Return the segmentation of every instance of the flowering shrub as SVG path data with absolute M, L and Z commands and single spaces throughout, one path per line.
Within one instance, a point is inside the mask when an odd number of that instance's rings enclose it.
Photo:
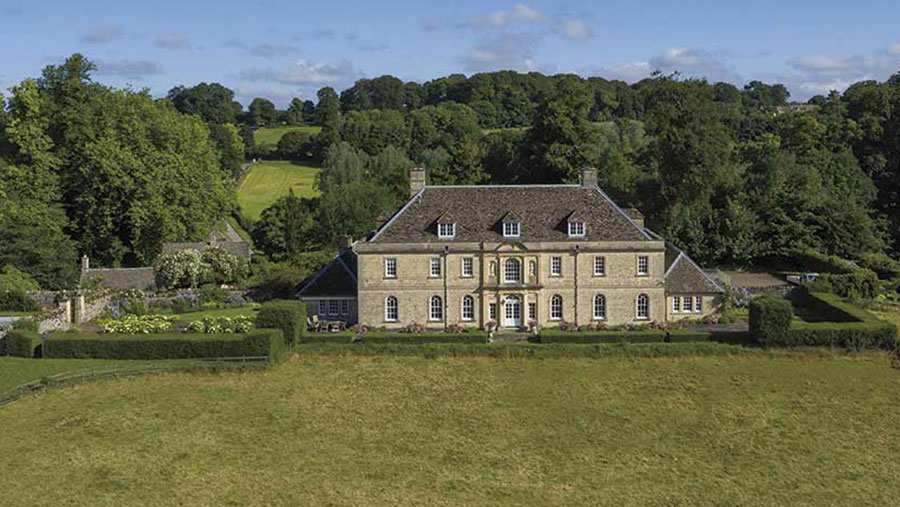
M 469 330 L 465 327 L 461 325 L 457 324 L 452 324 L 447 327 L 447 333 L 464 333 L 468 331 Z
M 602 331 L 607 329 L 607 323 L 603 319 L 598 321 L 592 321 L 588 326 L 588 331 Z
M 221 249 L 213 248 L 200 251 L 191 249 L 160 255 L 154 265 L 158 286 L 168 289 L 183 287 L 196 287 L 201 284 L 206 283 L 222 284 L 236 282 L 246 277 L 248 269 L 245 261 Z
M 188 330 L 193 332 L 204 333 L 247 333 L 253 328 L 253 319 L 248 316 L 236 316 L 234 317 L 205 317 L 199 320 L 193 321 L 188 325 Z
M 559 330 L 564 331 L 576 331 L 578 330 L 577 326 L 573 323 L 565 321 L 561 321 L 558 326 Z
M 420 333 L 426 331 L 423 325 L 413 322 L 404 328 L 402 332 L 411 333 Z
M 104 319 L 97 321 L 104 333 L 144 334 L 168 332 L 172 326 L 171 317 L 159 315 L 134 315 L 128 314 L 116 319 Z

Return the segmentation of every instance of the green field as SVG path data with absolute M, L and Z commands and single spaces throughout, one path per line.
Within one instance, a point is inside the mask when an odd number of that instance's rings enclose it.
M 900 371 L 891 368 L 886 354 L 869 354 L 815 358 L 766 357 L 762 354 L 748 357 L 704 358 L 519 360 L 296 356 L 268 371 L 219 374 L 175 373 L 81 384 L 25 397 L 0 409 L 0 476 L 4 477 L 3 498 L 8 505 L 194 505 L 631 505 L 672 506 L 707 505 L 900 505 L 900 424 Z M 44 477 L 53 487 L 38 487 Z
M 280 197 L 288 194 L 288 189 L 293 189 L 295 195 L 299 197 L 310 197 L 317 196 L 318 192 L 312 188 L 319 170 L 318 168 L 282 161 L 263 161 L 253 165 L 249 172 L 241 181 L 237 191 L 237 199 L 244 216 L 253 220 L 257 220 L 264 209 L 272 204 Z
M 254 131 L 254 140 L 257 145 L 266 144 L 277 144 L 281 137 L 286 133 L 292 131 L 299 131 L 308 132 L 311 134 L 316 134 L 321 130 L 321 126 L 286 126 L 282 127 L 263 127 Z

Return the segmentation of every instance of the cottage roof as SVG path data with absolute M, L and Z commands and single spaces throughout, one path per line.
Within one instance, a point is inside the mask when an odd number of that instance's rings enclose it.
M 667 243 L 665 257 L 666 264 L 665 283 L 667 293 L 678 294 L 684 293 L 689 294 L 716 293 L 724 292 L 723 288 L 706 274 L 700 267 L 682 251 L 670 243 Z
M 347 248 L 341 252 L 311 279 L 299 289 L 298 296 L 302 298 L 327 297 L 357 297 L 357 258 L 355 252 Z
M 442 242 L 433 231 L 434 218 L 445 215 L 457 218 L 455 242 L 503 241 L 502 224 L 509 221 L 521 222 L 521 241 L 652 241 L 651 236 L 639 226 L 601 190 L 595 186 L 569 185 L 490 185 L 486 186 L 426 186 L 417 194 L 368 240 L 373 243 L 419 243 Z M 588 225 L 586 237 L 582 239 L 569 238 L 565 224 L 574 211 Z

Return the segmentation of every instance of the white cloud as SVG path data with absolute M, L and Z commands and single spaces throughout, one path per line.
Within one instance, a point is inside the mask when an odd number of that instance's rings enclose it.
M 160 47 L 171 50 L 189 50 L 192 46 L 187 36 L 180 32 L 166 32 L 159 35 L 156 39 L 155 44 Z
M 498 36 L 483 40 L 468 52 L 462 59 L 466 70 L 473 71 L 513 70 L 526 72 L 539 70 L 539 66 L 533 54 L 534 49 L 540 37 L 529 33 L 505 33 Z
M 572 40 L 583 41 L 592 37 L 593 35 L 592 29 L 583 22 L 579 20 L 571 20 L 567 21 L 562 21 L 559 26 L 559 29 L 563 36 Z
M 363 74 L 355 68 L 351 62 L 345 60 L 335 65 L 321 63 L 300 59 L 292 66 L 281 69 L 252 69 L 241 72 L 239 77 L 248 81 L 270 81 L 287 85 L 344 86 L 351 84 Z
M 544 21 L 547 18 L 545 14 L 524 4 L 517 4 L 509 11 L 500 10 L 487 15 L 474 17 L 467 19 L 465 23 L 469 28 L 505 28 L 511 24 L 520 23 L 531 23 Z
M 249 49 L 250 53 L 256 56 L 267 58 L 272 58 L 278 56 L 296 54 L 299 52 L 299 48 L 293 45 L 277 44 L 271 44 L 265 43 L 252 46 Z
M 804 99 L 816 94 L 826 94 L 833 90 L 842 91 L 855 82 L 866 80 L 884 80 L 900 69 L 900 44 L 892 44 L 883 49 L 868 53 L 838 56 L 832 55 L 807 55 L 794 58 L 788 62 L 793 71 L 775 76 L 791 90 L 795 99 Z
M 594 66 L 583 69 L 580 73 L 585 76 L 595 76 L 602 77 L 606 79 L 619 80 L 629 83 L 634 83 L 650 76 L 652 72 L 650 63 L 645 61 L 638 61 L 636 62 L 626 63 L 610 67 L 598 67 Z
M 740 82 L 740 77 L 715 54 L 699 49 L 673 48 L 650 59 L 649 65 L 652 69 L 661 71 L 665 74 L 677 72 L 687 77 L 704 78 L 710 81 L 717 81 Z
M 124 34 L 123 30 L 116 26 L 97 26 L 88 31 L 81 39 L 84 42 L 96 44 L 104 44 L 110 42 L 123 36 Z
M 120 76 L 132 79 L 140 79 L 148 75 L 154 75 L 163 73 L 163 68 L 161 63 L 143 60 L 135 61 L 127 60 L 107 61 L 99 60 L 95 62 L 97 66 L 96 74 L 101 75 Z

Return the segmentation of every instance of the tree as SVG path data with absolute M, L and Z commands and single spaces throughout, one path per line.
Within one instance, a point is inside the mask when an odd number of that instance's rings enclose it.
M 263 211 L 259 220 L 255 224 L 252 231 L 255 246 L 265 253 L 269 259 L 280 260 L 295 258 L 301 253 L 320 248 L 319 238 L 321 234 L 317 220 L 318 206 L 318 199 L 297 198 L 291 191 L 288 196 L 284 196 Z
M 318 102 L 316 108 L 316 116 L 317 124 L 323 126 L 318 137 L 321 152 L 323 153 L 331 146 L 341 140 L 342 117 L 340 107 L 340 102 L 337 94 L 331 87 L 324 87 L 317 92 Z
M 198 85 L 188 88 L 180 86 L 171 89 L 167 94 L 167 98 L 177 110 L 183 113 L 199 115 L 208 124 L 233 124 L 242 107 L 234 101 L 234 92 L 218 83 L 199 83 Z
M 588 116 L 592 102 L 590 91 L 584 83 L 576 76 L 564 76 L 557 84 L 556 90 L 545 97 L 538 106 L 533 125 L 529 131 L 529 145 L 531 149 L 529 165 L 531 181 L 547 183 L 576 180 L 586 161 L 579 147 L 588 141 Z
M 214 145 L 218 154 L 219 165 L 223 170 L 225 175 L 230 178 L 235 178 L 239 175 L 241 166 L 245 159 L 246 151 L 245 142 L 237 128 L 231 124 L 214 124 L 209 126 L 210 134 L 210 138 Z
M 304 113 L 304 102 L 297 98 L 293 98 L 285 114 L 285 120 L 288 125 L 301 125 L 305 122 Z
M 297 161 L 304 160 L 311 158 L 315 150 L 316 141 L 313 135 L 305 131 L 288 131 L 279 140 L 277 146 L 277 150 L 280 157 L 284 159 Z
M 254 98 L 248 109 L 249 119 L 251 125 L 259 127 L 273 124 L 277 119 L 278 115 L 274 104 L 269 100 L 262 98 Z

